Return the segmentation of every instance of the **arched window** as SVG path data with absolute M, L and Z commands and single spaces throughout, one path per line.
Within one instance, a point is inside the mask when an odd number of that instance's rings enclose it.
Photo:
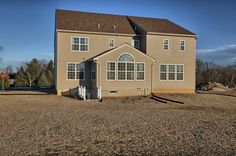
M 118 62 L 118 80 L 134 80 L 135 66 L 135 61 L 133 56 L 128 53 L 123 53 L 125 54 L 120 55 L 117 62 Z

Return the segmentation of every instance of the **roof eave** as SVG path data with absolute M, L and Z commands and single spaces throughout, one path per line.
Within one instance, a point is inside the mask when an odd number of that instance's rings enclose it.
M 58 29 L 57 28 L 57 32 L 64 32 L 75 33 L 79 33 L 92 34 L 107 35 L 122 36 L 129 36 L 133 37 L 134 36 L 139 36 L 137 34 L 133 34 L 119 33 L 115 33 L 103 32 L 99 32 L 85 31 L 72 30 Z
M 154 32 L 147 32 L 148 35 L 157 35 L 170 36 L 175 36 L 188 37 L 195 37 L 193 38 L 198 39 L 198 35 L 194 34 L 182 34 L 168 33 Z

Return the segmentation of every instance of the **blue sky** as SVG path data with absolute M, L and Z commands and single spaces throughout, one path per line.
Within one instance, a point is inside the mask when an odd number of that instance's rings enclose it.
M 32 58 L 47 59 L 53 59 L 54 23 L 55 9 L 63 9 L 83 11 L 102 13 L 127 15 L 162 18 L 166 18 L 198 34 L 199 38 L 197 41 L 197 56 L 204 60 L 213 61 L 220 64 L 228 64 L 233 63 L 236 59 L 236 8 L 235 10 L 236 1 L 232 0 L 216 0 L 212 1 L 202 0 L 195 1 L 183 0 L 116 0 L 35 0 L 0 0 L 0 45 L 5 49 L 0 53 L 0 57 L 4 59 L 0 66 L 5 66 L 9 64 L 17 65 Z

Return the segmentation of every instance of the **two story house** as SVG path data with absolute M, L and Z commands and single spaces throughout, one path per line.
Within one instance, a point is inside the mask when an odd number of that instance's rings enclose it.
M 195 93 L 195 66 L 196 44 L 197 35 L 186 29 L 166 19 L 150 18 L 127 16 L 103 14 L 73 11 L 63 10 L 56 10 L 55 27 L 55 86 L 59 94 L 60 92 L 66 93 L 80 86 L 86 87 L 86 94 L 93 99 L 97 97 L 98 88 L 100 88 L 102 97 L 113 96 L 126 96 L 147 95 L 151 93 Z

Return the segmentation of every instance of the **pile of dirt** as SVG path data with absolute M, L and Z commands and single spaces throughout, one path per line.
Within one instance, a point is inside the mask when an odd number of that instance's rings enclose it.
M 202 83 L 197 86 L 198 91 L 199 90 L 206 91 L 211 91 L 209 90 L 216 91 L 225 91 L 229 90 L 228 87 L 229 86 L 224 86 L 223 84 L 216 82 L 210 82 L 206 83 Z

